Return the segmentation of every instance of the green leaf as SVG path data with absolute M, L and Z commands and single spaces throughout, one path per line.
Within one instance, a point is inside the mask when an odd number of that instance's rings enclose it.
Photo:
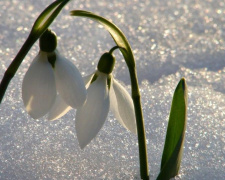
M 134 67 L 135 65 L 135 63 L 132 51 L 127 39 L 120 29 L 114 24 L 112 23 L 108 20 L 91 12 L 80 10 L 73 10 L 75 11 L 71 11 L 71 15 L 74 16 L 80 16 L 89 18 L 98 22 L 104 26 L 108 31 L 111 35 L 115 42 L 120 48 L 121 51 L 128 66 L 129 67 Z
M 187 86 L 184 78 L 182 78 L 176 88 L 173 98 L 170 114 L 165 143 L 162 157 L 161 166 L 161 170 L 159 175 L 156 180 L 168 180 L 171 178 L 175 177 L 178 173 L 180 166 L 182 156 L 184 141 L 186 125 L 187 111 Z
M 39 16 L 35 22 L 31 31 L 27 39 L 14 59 L 6 71 L 0 85 L 0 104 L 2 100 L 9 83 L 14 76 L 16 72 L 20 65 L 32 46 L 49 26 L 57 16 L 66 3 L 70 1 L 71 0 L 56 0 L 56 1 L 49 5 Z
M 45 31 L 57 16 L 61 10 L 70 0 L 56 0 L 56 1 L 49 5 L 39 16 L 35 22 L 31 31 L 31 34 L 38 36 L 38 38 L 39 38 L 41 34 Z

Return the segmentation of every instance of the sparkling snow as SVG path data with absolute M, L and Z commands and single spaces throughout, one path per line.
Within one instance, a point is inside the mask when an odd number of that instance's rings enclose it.
M 94 71 L 100 56 L 114 46 L 114 42 L 104 28 L 91 20 L 69 16 L 69 10 L 79 9 L 91 11 L 110 19 L 125 33 L 132 47 L 136 61 L 146 127 L 149 164 L 151 179 L 155 179 L 159 173 L 160 163 L 172 97 L 175 88 L 181 77 L 186 77 L 189 92 L 188 117 L 185 145 L 180 174 L 176 179 L 197 180 L 225 180 L 225 2 L 220 0 L 206 0 L 202 1 L 194 0 L 161 0 L 157 1 L 149 0 L 100 0 L 96 1 L 88 0 L 77 0 L 69 3 L 63 10 L 51 27 L 59 37 L 59 51 L 74 62 L 84 76 Z M 139 164 L 137 140 L 136 136 L 126 131 L 114 118 L 111 113 L 99 134 L 83 151 L 79 148 L 75 130 L 75 110 L 72 110 L 61 119 L 51 122 L 44 118 L 35 120 L 28 116 L 23 105 L 21 94 L 21 83 L 27 69 L 39 50 L 37 42 L 26 57 L 10 84 L 0 107 L 0 179 L 7 180 L 56 179 L 93 179 L 122 180 L 139 179 Z M 27 1 L 13 0 L 7 1 L 0 1 L 0 79 L 26 39 L 33 23 L 40 12 L 53 0 L 33 0 Z M 116 50 L 115 55 L 117 59 L 114 75 L 130 91 L 130 83 L 128 71 L 120 53 Z

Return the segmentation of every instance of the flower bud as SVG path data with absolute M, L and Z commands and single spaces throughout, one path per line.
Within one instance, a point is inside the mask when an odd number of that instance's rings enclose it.
M 39 41 L 39 45 L 41 50 L 45 52 L 52 52 L 56 49 L 57 45 L 57 37 L 55 33 L 48 29 L 47 29 L 40 38 Z
M 97 65 L 98 71 L 99 71 L 106 74 L 110 74 L 113 70 L 115 64 L 115 60 L 114 56 L 110 53 L 104 53 L 101 57 L 98 63 L 98 67 Z

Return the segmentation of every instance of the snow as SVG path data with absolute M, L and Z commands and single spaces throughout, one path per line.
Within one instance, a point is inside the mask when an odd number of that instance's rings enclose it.
M 112 21 L 125 33 L 132 47 L 136 61 L 146 128 L 149 164 L 151 179 L 155 179 L 159 172 L 161 158 L 172 97 L 175 88 L 181 77 L 185 77 L 188 85 L 188 115 L 186 137 L 184 151 L 180 173 L 176 179 L 197 180 L 220 180 L 225 179 L 225 53 L 225 2 L 218 0 L 207 0 L 203 1 L 191 0 L 161 0 L 157 1 L 149 0 L 101 0 L 97 1 L 85 0 L 71 1 L 63 10 L 51 27 L 59 37 L 59 50 L 78 67 L 83 76 L 87 75 L 93 72 L 101 55 L 115 45 L 110 36 L 104 28 L 91 20 L 69 16 L 69 11 L 76 9 L 88 10 L 103 16 Z M 23 105 L 21 94 L 21 84 L 26 71 L 38 51 L 38 43 L 36 43 L 26 57 L 10 84 L 0 107 L 0 179 L 9 180 L 52 179 L 125 179 L 139 179 L 139 166 L 137 138 L 122 127 L 110 113 L 104 126 L 97 137 L 82 151 L 79 147 L 75 130 L 75 110 L 72 110 L 59 120 L 50 122 L 45 117 L 35 121 L 27 114 Z M 53 1 L 49 0 L 29 1 L 9 0 L 11 1 L 0 1 L 0 55 L 1 59 L 0 72 L 0 79 L 26 39 L 36 18 L 45 7 Z M 115 50 L 117 62 L 113 75 L 130 91 L 130 85 L 129 75 L 121 54 Z

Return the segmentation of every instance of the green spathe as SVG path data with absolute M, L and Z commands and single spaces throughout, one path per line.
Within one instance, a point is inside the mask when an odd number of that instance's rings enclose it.
M 97 67 L 99 71 L 106 74 L 110 74 L 113 70 L 115 63 L 115 59 L 113 55 L 109 53 L 104 53 L 101 57 L 98 63 L 98 67 Z

